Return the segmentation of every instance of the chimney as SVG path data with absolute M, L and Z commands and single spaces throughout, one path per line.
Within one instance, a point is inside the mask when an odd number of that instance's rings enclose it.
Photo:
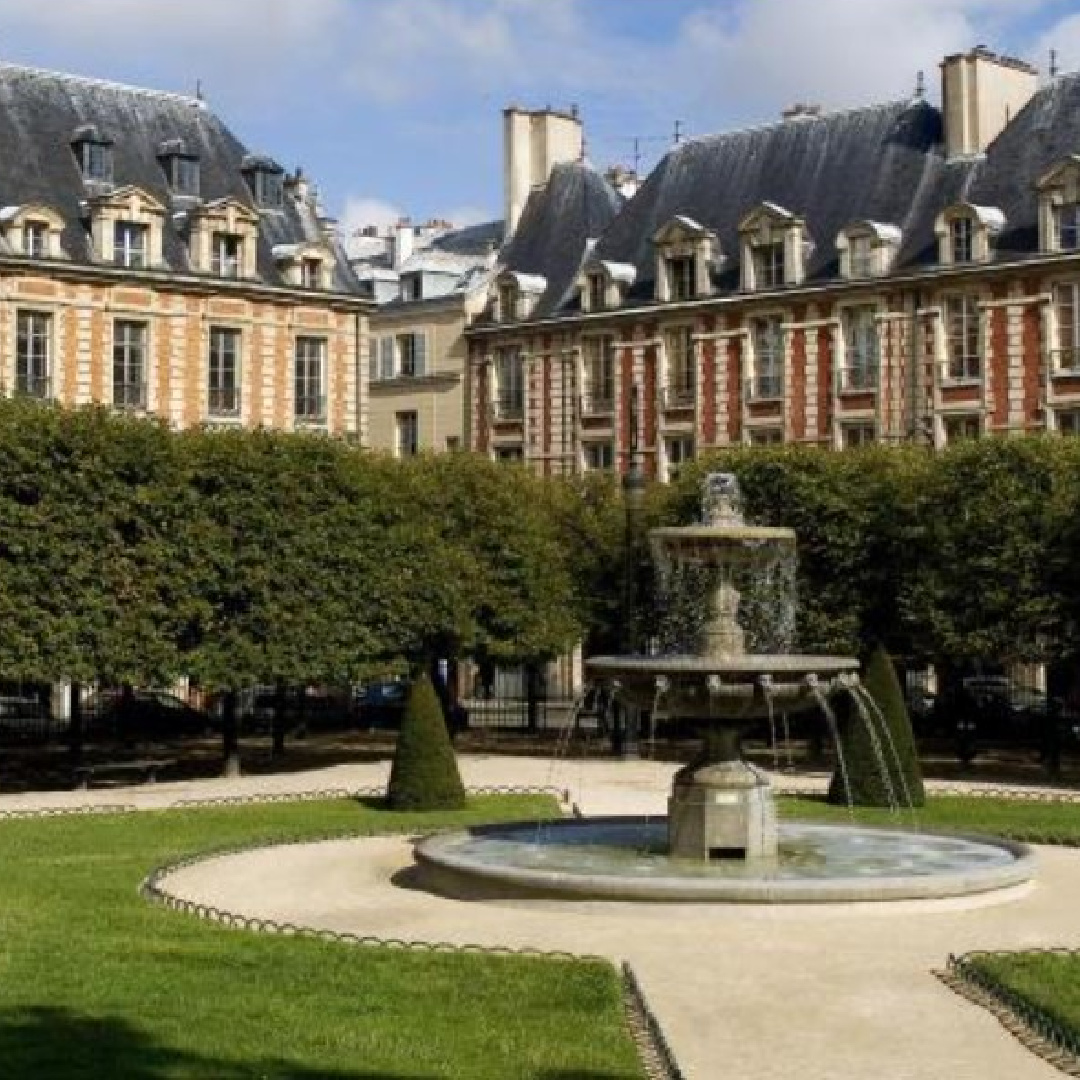
M 504 153 L 505 235 L 508 239 L 516 227 L 531 191 L 546 184 L 555 165 L 580 160 L 583 154 L 584 142 L 583 126 L 576 110 L 566 112 L 549 109 L 531 111 L 512 106 L 504 110 Z
M 797 102 L 782 111 L 782 119 L 786 121 L 806 119 L 812 119 L 820 116 L 822 110 L 820 104 L 814 104 L 801 102 Z
M 613 165 L 605 173 L 605 177 L 609 184 L 625 199 L 631 199 L 640 187 L 640 179 L 635 171 L 622 165 Z
M 1037 88 L 1037 69 L 1024 61 L 995 54 L 984 46 L 979 46 L 966 53 L 947 56 L 941 63 L 942 81 L 942 105 L 946 154 L 948 158 L 981 154 L 1031 99 Z
M 414 230 L 409 218 L 400 218 L 392 229 L 392 268 L 397 271 L 411 255 L 414 249 Z

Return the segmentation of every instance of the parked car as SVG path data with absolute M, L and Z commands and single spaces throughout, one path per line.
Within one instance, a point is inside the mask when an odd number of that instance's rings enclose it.
M 369 729 L 384 728 L 395 729 L 400 726 L 408 695 L 410 684 L 407 679 L 399 678 L 369 683 L 362 688 L 357 699 L 360 726 Z
M 100 690 L 88 698 L 82 705 L 89 730 L 100 729 L 126 739 L 157 738 L 204 735 L 210 734 L 216 725 L 214 719 L 204 711 L 194 708 L 181 698 L 168 691 L 152 689 L 136 689 L 125 695 L 120 689 L 109 688 Z

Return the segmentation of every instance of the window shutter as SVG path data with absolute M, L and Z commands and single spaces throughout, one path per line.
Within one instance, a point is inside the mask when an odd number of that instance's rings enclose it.
M 386 379 L 394 378 L 394 340 L 392 336 L 385 336 L 380 339 L 380 377 Z
M 379 339 L 373 337 L 369 339 L 369 381 L 376 381 L 379 377 Z
M 426 349 L 427 339 L 425 333 L 422 332 L 414 334 L 414 375 L 418 377 L 426 375 Z

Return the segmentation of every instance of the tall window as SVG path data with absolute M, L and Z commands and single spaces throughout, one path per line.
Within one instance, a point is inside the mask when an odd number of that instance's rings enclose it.
M 43 221 L 27 220 L 24 225 L 24 254 L 32 258 L 45 258 L 48 254 L 48 244 L 49 226 Z
M 1080 203 L 1073 202 L 1054 207 L 1054 226 L 1057 249 L 1063 251 L 1080 249 Z
M 614 466 L 614 448 L 611 441 L 590 441 L 583 444 L 584 467 L 588 471 L 611 471 Z
M 756 288 L 778 287 L 784 284 L 785 276 L 784 243 L 782 239 L 753 247 L 754 277 Z
M 612 413 L 614 409 L 615 365 L 615 353 L 613 340 L 608 337 L 588 337 L 583 339 L 585 390 L 583 410 L 588 415 L 604 415 Z
M 971 217 L 965 216 L 953 219 L 949 224 L 951 259 L 953 263 L 965 263 L 973 261 L 974 253 L 974 223 Z
M 668 407 L 674 407 L 692 405 L 695 399 L 696 389 L 696 359 L 692 327 L 680 327 L 665 333 L 665 348 L 667 363 L 667 377 L 665 403 Z
M 875 309 L 871 304 L 854 308 L 845 309 L 843 320 L 845 338 L 846 364 L 842 374 L 842 385 L 844 389 L 858 390 L 875 388 L 878 380 L 879 358 L 878 334 L 875 316 Z
M 841 429 L 841 438 L 842 448 L 851 449 L 873 444 L 877 441 L 876 425 L 869 423 L 844 424 Z
M 15 389 L 16 394 L 38 398 L 47 398 L 50 393 L 51 357 L 52 345 L 52 316 L 46 313 L 19 310 L 17 314 Z
M 981 434 L 981 421 L 978 416 L 967 415 L 961 416 L 945 417 L 943 424 L 946 444 L 950 444 L 979 438 Z
M 677 436 L 664 439 L 665 479 L 670 482 L 676 478 L 682 465 L 694 459 L 695 453 L 695 444 L 693 436 Z
M 414 411 L 396 413 L 396 430 L 397 452 L 399 457 L 415 456 L 419 451 L 418 413 Z
M 240 331 L 232 328 L 211 327 L 209 339 L 208 378 L 208 412 L 213 417 L 238 416 L 240 412 Z
M 241 274 L 243 255 L 243 240 L 241 236 L 232 233 L 216 232 L 212 235 L 211 272 L 221 277 L 238 278 Z
M 141 409 L 147 406 L 147 346 L 148 328 L 146 323 L 123 320 L 118 320 L 114 323 L 113 336 L 113 403 L 116 407 Z
M 1076 283 L 1057 284 L 1053 289 L 1057 336 L 1053 353 L 1053 368 L 1060 371 L 1075 372 L 1080 371 L 1080 284 Z
M 945 305 L 947 357 L 945 375 L 947 379 L 978 379 L 981 375 L 981 338 L 979 310 L 976 299 L 970 296 L 948 298 Z
M 784 343 L 782 321 L 780 315 L 754 319 L 751 326 L 754 351 L 754 371 L 751 379 L 750 394 L 751 398 L 779 398 L 783 396 L 784 386 Z
M 149 229 L 146 225 L 128 221 L 116 221 L 114 225 L 114 262 L 118 265 L 130 268 L 144 268 L 148 262 L 148 245 Z
M 671 301 L 680 301 L 692 299 L 696 294 L 696 260 L 691 255 L 666 259 L 669 288 L 669 293 Z
M 606 309 L 606 279 L 602 273 L 595 273 L 588 276 L 589 311 L 600 311 Z
M 408 333 L 397 336 L 398 375 L 402 377 L 423 377 L 426 373 L 426 348 L 427 342 L 425 333 Z
M 513 321 L 519 317 L 518 291 L 516 284 L 508 283 L 499 287 L 498 294 L 499 321 L 507 322 Z
M 325 372 L 327 343 L 325 338 L 302 336 L 296 338 L 294 376 L 294 416 L 298 421 L 322 422 L 326 419 Z
M 301 286 L 310 289 L 318 289 L 322 287 L 323 269 L 322 260 L 315 258 L 306 258 L 301 261 L 300 268 Z
M 515 349 L 501 349 L 496 357 L 497 407 L 497 417 L 504 419 L 520 419 L 524 413 L 524 361 L 521 353 Z
M 871 237 L 867 235 L 856 235 L 849 239 L 848 251 L 850 263 L 850 276 L 854 278 L 871 277 L 873 270 Z

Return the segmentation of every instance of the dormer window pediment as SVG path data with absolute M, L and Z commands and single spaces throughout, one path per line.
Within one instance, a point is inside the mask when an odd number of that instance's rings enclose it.
M 721 254 L 716 233 L 686 215 L 675 215 L 652 236 L 656 260 L 656 299 L 662 302 L 675 302 L 710 296 L 712 292 L 712 270 L 721 264 Z
M 14 254 L 30 258 L 54 259 L 66 257 L 60 242 L 65 223 L 64 218 L 51 208 L 36 203 L 0 208 L 0 233 L 5 239 Z
M 749 291 L 801 284 L 805 279 L 813 244 L 804 219 L 775 203 L 763 202 L 746 214 L 739 223 L 742 287 Z
M 274 246 L 272 253 L 287 284 L 297 287 L 312 289 L 325 289 L 330 287 L 332 277 L 333 255 L 329 248 L 316 243 L 299 243 Z
M 547 279 L 542 276 L 507 270 L 497 276 L 493 285 L 494 316 L 498 322 L 514 322 L 528 319 L 535 309 L 537 303 L 547 288 Z
M 239 200 L 229 197 L 198 206 L 186 216 L 189 229 L 189 260 L 193 270 L 221 277 L 242 278 L 257 278 L 258 214 Z
M 1080 250 L 1080 155 L 1069 156 L 1056 164 L 1038 180 L 1035 186 L 1038 194 L 1040 250 L 1048 252 Z
M 162 242 L 163 223 L 166 209 L 156 198 L 140 188 L 128 186 L 88 199 L 87 204 L 94 257 L 99 261 L 133 269 L 157 268 L 163 265 Z
M 902 230 L 896 226 L 868 220 L 851 223 L 839 232 L 836 242 L 840 265 L 840 275 L 845 278 L 853 279 L 875 277 L 890 273 L 902 241 Z
M 620 306 L 624 300 L 626 291 L 636 280 L 636 267 L 632 264 L 600 260 L 591 260 L 585 266 L 578 280 L 578 285 L 581 291 L 582 310 L 588 312 L 602 311 Z
M 1005 228 L 1005 217 L 1001 209 L 968 203 L 958 203 L 944 209 L 938 216 L 935 223 L 935 232 L 938 240 L 939 262 L 943 265 L 988 262 L 992 256 L 992 240 Z

